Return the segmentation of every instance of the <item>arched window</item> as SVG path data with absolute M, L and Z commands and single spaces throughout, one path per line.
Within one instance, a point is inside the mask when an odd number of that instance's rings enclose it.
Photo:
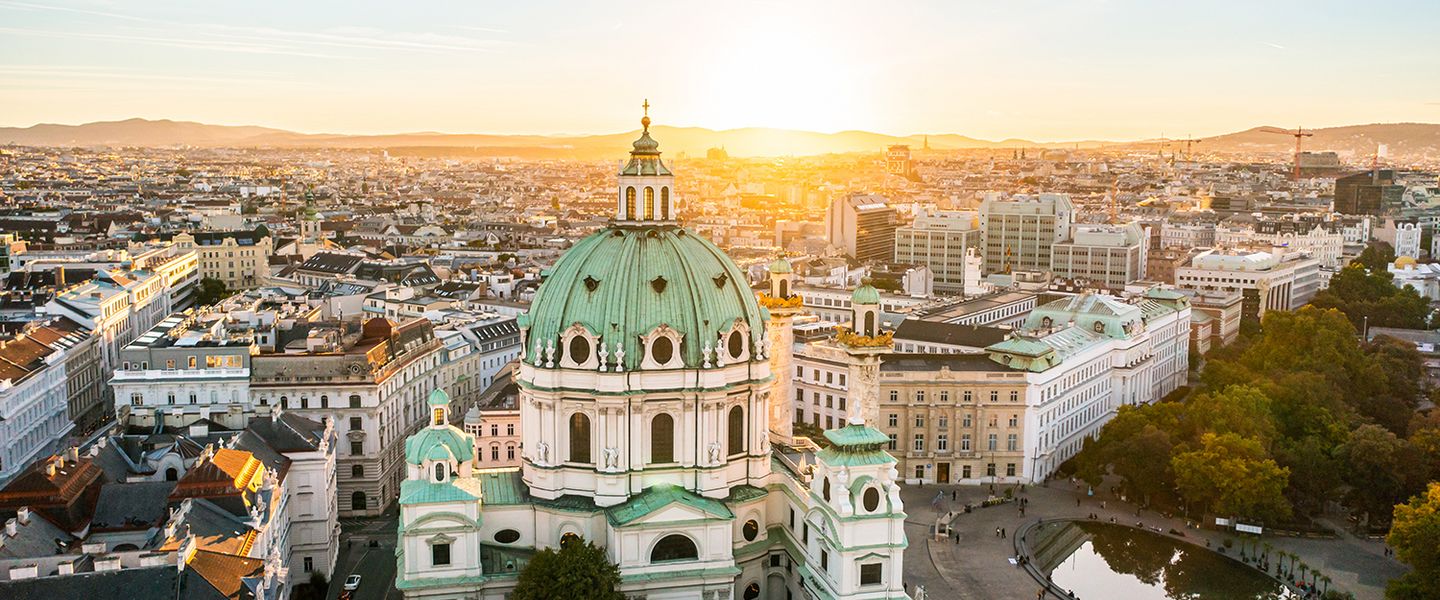
M 320 404 L 321 408 L 329 408 L 329 402 L 328 395 L 322 395 L 320 398 Z
M 758 535 L 759 529 L 759 523 L 755 520 L 751 519 L 744 523 L 742 527 L 742 535 L 746 541 L 754 541 Z
M 744 590 L 742 596 L 742 600 L 757 600 L 760 596 L 761 591 L 758 583 L 752 582 Z
M 169 481 L 173 482 L 178 480 L 178 470 L 172 466 L 165 471 L 165 481 Z
M 351 466 L 351 478 L 364 478 L 364 466 L 360 464 L 356 464 Z
M 349 408 L 362 408 L 361 402 L 361 397 L 357 394 L 353 394 L 349 396 Z
M 823 480 L 822 491 L 823 500 L 828 501 L 831 499 L 831 483 L 828 477 Z
M 447 473 L 446 464 L 437 462 L 434 466 L 434 477 L 436 482 L 444 482 Z
M 661 187 L 660 210 L 660 219 L 674 219 L 673 215 L 671 214 L 669 193 L 668 186 Z
M 662 413 L 652 418 L 650 435 L 651 463 L 667 463 L 674 462 L 674 421 L 670 415 Z
M 575 412 L 570 419 L 569 434 L 569 462 L 586 463 L 591 463 L 591 425 L 588 416 L 579 412 Z
M 730 333 L 727 337 L 727 349 L 732 359 L 740 359 L 744 353 L 745 347 L 745 337 L 743 333 L 737 330 Z
M 367 509 L 366 494 L 362 491 L 355 491 L 352 495 L 351 510 L 356 511 L 362 511 Z
M 739 406 L 735 406 L 729 411 L 728 418 L 728 455 L 742 454 L 745 450 L 745 442 L 744 419 L 743 409 Z
M 875 312 L 867 312 L 864 321 L 864 328 L 863 335 L 871 336 L 876 335 L 875 326 Z
M 636 211 L 636 191 L 634 187 L 627 187 L 625 193 L 625 218 L 632 220 L 637 219 L 638 215 Z
M 779 282 L 779 293 L 782 298 L 788 298 L 790 294 L 789 289 L 789 285 L 788 280 L 782 278 Z
M 580 542 L 581 540 L 580 536 L 572 532 L 567 532 L 561 536 L 560 545 L 563 548 L 572 543 Z
M 661 538 L 652 549 L 650 559 L 652 563 L 691 560 L 696 560 L 698 556 L 698 551 L 693 541 L 683 535 L 673 534 Z
M 655 218 L 655 195 L 654 188 L 647 186 L 644 193 L 644 201 L 645 219 L 651 219 Z

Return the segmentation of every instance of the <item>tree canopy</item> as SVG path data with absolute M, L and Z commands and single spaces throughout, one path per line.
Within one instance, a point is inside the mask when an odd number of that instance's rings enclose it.
M 1433 600 L 1440 597 L 1440 482 L 1431 482 L 1423 495 L 1416 496 L 1408 502 L 1395 507 L 1393 525 L 1387 537 L 1387 543 L 1394 548 L 1398 558 L 1411 566 L 1413 570 L 1402 577 L 1390 582 L 1387 588 L 1387 597 L 1396 600 Z
M 561 549 L 547 548 L 535 554 L 519 574 L 516 586 L 510 597 L 514 600 L 549 600 L 555 598 L 563 598 L 581 600 L 625 600 L 625 596 L 619 591 L 620 579 L 618 566 L 610 562 L 603 548 L 583 540 L 573 540 L 562 545 Z
M 221 280 L 209 277 L 205 277 L 200 280 L 195 291 L 195 303 L 199 306 L 211 305 L 226 297 L 228 293 L 225 283 Z

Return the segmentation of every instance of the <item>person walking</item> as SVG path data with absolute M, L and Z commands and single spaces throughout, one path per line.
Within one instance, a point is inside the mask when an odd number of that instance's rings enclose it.
M 1001 533 L 1001 528 L 997 527 L 995 531 L 995 535 L 997 538 L 1000 537 Z
M 1043 600 L 1046 591 L 1044 587 L 1043 587 L 1038 590 L 1038 591 L 1036 596 L 1037 600 Z

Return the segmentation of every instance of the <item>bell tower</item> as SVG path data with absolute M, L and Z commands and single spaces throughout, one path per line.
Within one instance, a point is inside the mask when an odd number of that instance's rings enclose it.
M 641 136 L 634 143 L 628 162 L 622 163 L 618 176 L 617 205 L 615 221 L 622 224 L 676 224 L 678 212 L 678 199 L 675 192 L 673 174 L 661 159 L 657 141 L 650 137 L 648 129 L 651 121 L 648 115 L 649 104 L 647 99 L 642 106 L 645 112 L 641 120 L 642 128 Z

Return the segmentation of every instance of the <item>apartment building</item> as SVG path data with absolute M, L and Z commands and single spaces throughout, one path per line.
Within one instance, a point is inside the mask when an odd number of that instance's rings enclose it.
M 985 273 L 1008 273 L 1016 271 L 1051 271 L 1052 245 L 1070 238 L 1075 214 L 1074 206 L 1068 195 L 1046 193 L 1036 196 L 1016 195 L 1006 199 L 994 194 L 987 196 L 980 206 L 980 223 Z
M 1306 303 L 1324 286 L 1320 271 L 1320 261 L 1303 252 L 1232 251 L 1210 250 L 1197 255 L 1189 266 L 1176 269 L 1176 284 L 1179 288 L 1201 291 L 1234 291 L 1242 294 L 1242 319 L 1259 320 L 1267 310 L 1293 310 Z
M 918 213 L 910 225 L 896 229 L 894 261 L 901 264 L 925 265 L 934 275 L 934 290 L 948 292 L 963 292 L 966 285 L 966 258 L 968 250 L 980 247 L 979 213 L 971 211 L 944 211 L 929 207 Z
M 269 258 L 273 253 L 273 242 L 266 229 L 254 230 L 187 232 L 177 233 L 172 240 L 175 245 L 184 250 L 197 252 L 199 277 L 217 279 L 224 282 L 227 289 L 242 289 L 260 285 L 269 272 Z
M 1111 290 L 1119 290 L 1131 282 L 1145 279 L 1149 244 L 1148 232 L 1136 222 L 1122 225 L 1074 225 L 1071 239 L 1053 244 L 1051 270 L 1054 276 L 1087 281 L 1091 286 Z

